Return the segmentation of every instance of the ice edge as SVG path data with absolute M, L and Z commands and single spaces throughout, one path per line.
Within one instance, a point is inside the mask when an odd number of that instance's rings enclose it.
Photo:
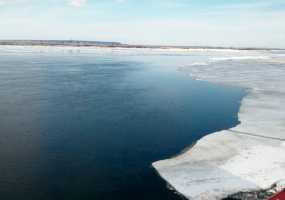
M 284 139 L 284 114 L 280 111 L 284 110 L 285 98 L 285 94 L 282 85 L 285 84 L 281 77 L 285 75 L 284 68 L 275 63 L 284 63 L 284 57 L 274 57 L 274 59 L 262 63 L 257 59 L 258 68 L 252 67 L 253 62 L 248 67 L 247 63 L 241 63 L 238 70 L 221 64 L 204 67 L 193 65 L 189 66 L 189 73 L 193 76 L 203 80 L 244 87 L 249 89 L 247 94 L 242 100 L 238 115 L 239 120 L 241 123 L 230 129 L 213 133 L 204 137 L 198 141 L 194 147 L 177 157 L 155 162 L 152 165 L 158 172 L 161 177 L 179 193 L 189 199 L 221 199 L 238 192 L 247 192 L 270 188 L 273 184 L 277 184 L 280 190 L 284 188 L 285 170 L 285 157 Z M 268 78 L 270 82 L 264 81 Z M 221 77 L 225 77 L 221 82 Z M 211 155 L 207 154 L 211 150 Z

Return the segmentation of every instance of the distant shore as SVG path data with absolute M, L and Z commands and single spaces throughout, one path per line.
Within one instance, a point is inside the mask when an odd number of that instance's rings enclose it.
M 230 47 L 208 46 L 191 46 L 159 45 L 137 45 L 125 44 L 118 42 L 93 41 L 71 40 L 0 40 L 0 44 L 1 46 L 5 45 L 20 46 L 58 46 L 79 47 L 103 47 L 134 48 L 140 48 L 161 49 L 186 49 L 184 50 L 191 49 L 219 49 L 224 50 L 222 49 L 239 50 L 285 50 L 285 49 L 279 48 L 266 48 L 244 47 Z

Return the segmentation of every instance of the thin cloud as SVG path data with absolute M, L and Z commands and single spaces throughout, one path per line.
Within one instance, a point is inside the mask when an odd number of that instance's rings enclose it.
M 0 0 L 0 6 L 5 5 L 11 1 L 8 0 Z
M 115 0 L 116 3 L 125 3 L 127 1 L 125 0 Z
M 71 0 L 69 3 L 70 6 L 77 7 L 81 7 L 85 5 L 86 5 L 87 1 L 85 0 Z
M 23 0 L 0 0 L 0 6 L 2 6 L 13 3 L 19 3 L 25 1 Z

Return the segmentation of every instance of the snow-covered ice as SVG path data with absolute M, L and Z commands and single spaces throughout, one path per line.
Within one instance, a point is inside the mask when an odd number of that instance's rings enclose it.
M 211 56 L 209 53 L 208 65 L 194 65 L 189 64 L 181 69 L 196 79 L 243 87 L 248 90 L 248 95 L 243 99 L 239 113 L 240 124 L 232 129 L 214 133 L 204 137 L 197 142 L 191 149 L 176 157 L 156 162 L 153 165 L 162 177 L 175 189 L 189 199 L 220 199 L 237 192 L 264 189 L 271 187 L 275 183 L 279 184 L 279 189 L 284 188 L 285 172 L 285 56 L 285 52 L 263 51 L 245 51 L 244 53 L 238 52 L 226 53 Z

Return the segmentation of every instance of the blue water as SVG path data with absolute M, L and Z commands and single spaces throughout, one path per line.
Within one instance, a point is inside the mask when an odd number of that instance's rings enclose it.
M 152 162 L 175 155 L 201 137 L 211 132 L 234 126 L 238 123 L 237 114 L 241 98 L 245 93 L 241 89 L 192 80 L 189 76 L 177 70 L 176 62 L 183 56 L 155 55 L 150 56 L 144 55 L 139 56 L 107 54 L 89 54 L 79 53 L 75 54 L 57 53 L 26 53 L 21 52 L 0 54 L 0 199 L 11 200 L 105 200 L 121 199 L 126 200 L 182 199 L 166 187 L 166 183 L 159 177 L 151 166 Z

